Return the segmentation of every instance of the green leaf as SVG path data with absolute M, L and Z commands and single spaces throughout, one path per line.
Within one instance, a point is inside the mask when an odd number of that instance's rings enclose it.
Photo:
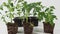
M 50 11 L 53 11 L 53 9 L 50 9 Z
M 25 0 L 18 0 L 18 3 L 23 1 Z
M 35 4 L 40 5 L 41 5 L 41 2 L 38 2 Z
M 40 5 L 42 9 L 46 6 Z
M 13 7 L 13 3 L 10 3 L 10 6 Z
M 44 18 L 47 18 L 46 14 L 45 16 L 44 14 Z
M 11 13 L 12 12 L 14 11 L 14 7 L 9 8 Z
M 51 16 L 56 19 L 58 18 L 54 15 Z
M 26 0 L 23 4 L 22 2 L 23 6 L 24 6 L 28 5 L 27 4 Z
M 16 9 L 20 8 L 20 6 L 21 5 L 17 4 Z
M 50 8 L 55 9 L 55 7 L 54 6 L 50 6 Z
M 7 5 L 6 2 L 3 2 L 3 5 L 6 6 Z
M 14 15 L 12 13 L 11 17 L 14 18 Z
M 8 4 L 10 4 L 12 0 L 8 0 Z
M 26 9 L 29 14 L 30 12 L 32 8 L 33 7 L 28 6 L 24 9 Z
M 3 15 L 1 18 L 2 19 L 4 19 Z
M 22 9 L 23 12 L 25 12 L 24 6 Z
M 38 12 L 38 18 L 40 21 L 43 20 L 43 15 L 42 17 L 41 12 Z
M 42 18 L 44 17 L 40 16 L 38 17 L 40 21 L 44 19 Z
M 20 9 L 17 9 L 17 11 L 20 11 Z
M 0 18 L 3 19 L 4 22 L 6 23 L 5 17 L 3 16 Z
M 41 9 L 38 7 L 35 8 L 36 12 L 39 12 Z
M 37 13 L 34 13 L 34 15 L 37 15 Z
M 11 12 L 9 15 L 9 19 L 10 17 L 12 19 L 14 16 Z
M 3 6 L 1 4 L 0 9 L 1 10 L 3 10 Z
M 6 6 L 9 10 L 10 7 L 11 6 L 7 4 Z
M 50 8 L 46 8 L 45 11 L 48 11 L 49 9 Z
M 20 15 L 21 12 L 20 11 L 16 14 Z
M 41 14 L 43 17 L 45 13 L 43 12 L 41 12 Z
M 54 24 L 53 20 L 50 21 L 51 26 L 55 25 Z

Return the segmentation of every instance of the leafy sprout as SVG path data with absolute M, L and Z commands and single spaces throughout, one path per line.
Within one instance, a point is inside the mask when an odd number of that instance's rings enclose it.
M 46 14 L 44 14 L 45 22 L 49 23 L 48 22 L 52 25 L 55 23 L 53 22 L 55 18 L 56 19 L 57 19 L 53 12 L 53 10 L 56 8 L 53 6 L 48 7 L 46 8 L 44 13 Z
M 4 4 L 0 5 L 0 10 L 5 10 L 3 9 L 5 6 L 8 10 L 9 11 L 5 11 L 6 15 L 2 15 L 2 17 L 1 17 L 5 23 L 6 22 L 7 22 L 5 18 L 6 17 L 10 18 L 11 20 L 11 24 L 13 20 L 12 20 L 14 17 L 15 12 L 14 14 L 15 8 L 17 11 L 18 13 L 16 14 L 20 15 L 20 10 L 19 9 L 20 7 L 18 2 L 16 6 L 14 6 L 14 2 L 13 4 L 12 0 L 8 0 L 8 3 L 4 2 L 2 3 Z M 19 0 L 19 1 L 20 1 L 21 0 Z M 4 7 L 3 8 L 3 6 L 4 6 Z M 16 7 L 17 7 L 18 8 L 16 8 Z

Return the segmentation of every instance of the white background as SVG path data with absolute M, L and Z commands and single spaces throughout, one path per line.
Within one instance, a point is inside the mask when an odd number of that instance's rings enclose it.
M 51 6 L 51 5 L 55 6 L 55 11 L 54 12 L 58 19 L 59 20 L 56 20 L 54 21 L 55 25 L 54 34 L 59 34 L 60 30 L 60 0 L 25 0 L 29 3 L 34 2 L 38 2 L 42 1 L 42 4 L 46 6 Z M 0 19 L 0 33 L 1 34 L 7 34 L 7 30 L 6 26 L 4 22 L 3 21 L 2 23 Z M 2 2 L 8 1 L 6 0 L 0 0 L 0 4 L 2 4 Z M 3 32 L 4 33 L 2 33 L 2 32 Z

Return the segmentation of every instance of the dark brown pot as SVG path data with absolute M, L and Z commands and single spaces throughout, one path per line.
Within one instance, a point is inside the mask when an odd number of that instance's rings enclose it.
M 17 24 L 13 23 L 7 23 L 8 33 L 9 34 L 16 34 L 18 32 L 18 28 Z
M 28 23 L 24 22 L 23 24 L 24 30 L 24 34 L 33 34 L 33 27 L 29 24 L 31 23 Z
M 43 22 L 44 30 L 45 33 L 49 33 L 53 34 L 53 29 L 54 31 L 55 22 L 53 26 L 51 24 Z

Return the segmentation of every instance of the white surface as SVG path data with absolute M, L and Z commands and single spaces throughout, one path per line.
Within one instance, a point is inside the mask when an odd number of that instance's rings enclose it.
M 7 31 L 7 29 L 6 24 L 0 21 L 0 34 L 8 34 Z
M 37 33 L 32 33 L 35 34 L 51 34 L 49 33 L 45 33 L 35 32 Z M 23 33 L 16 33 L 19 34 L 25 34 Z

